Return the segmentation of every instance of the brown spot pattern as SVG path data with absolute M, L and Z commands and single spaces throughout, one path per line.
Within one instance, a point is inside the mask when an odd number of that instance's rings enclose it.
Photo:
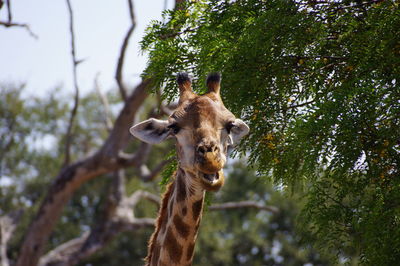
M 202 208 L 203 203 L 203 199 L 201 199 L 193 203 L 192 208 L 193 220 L 196 221 L 197 221 L 200 215 Z
M 195 245 L 194 241 L 192 244 L 191 242 L 188 246 L 186 257 L 186 258 L 188 261 L 192 259 Z
M 145 259 L 151 266 L 152 260 L 151 262 L 151 257 L 153 253 L 155 245 L 156 245 L 157 238 L 163 224 L 164 222 L 165 224 L 168 218 L 167 209 L 168 201 L 171 195 L 173 186 L 172 185 L 170 185 L 174 183 L 170 183 L 167 187 L 165 194 L 164 194 L 161 206 L 158 217 L 156 221 L 156 228 L 149 241 L 148 251 L 148 255 Z
M 187 208 L 185 205 L 182 209 L 182 215 L 185 216 L 186 216 L 187 212 Z
M 182 236 L 186 240 L 190 232 L 190 228 L 188 224 L 186 224 L 176 213 L 173 219 L 173 222 L 175 226 L 176 230 L 180 236 Z
M 163 234 L 165 232 L 168 221 L 168 217 L 167 216 L 163 217 L 163 218 L 160 225 L 160 232 Z
M 165 242 L 165 247 L 171 259 L 174 263 L 179 263 L 181 259 L 183 251 L 183 249 L 173 234 L 171 228 L 169 228 L 166 235 Z
M 177 177 L 176 181 L 177 183 L 177 190 L 176 198 L 177 202 L 179 202 L 185 200 L 187 196 L 187 193 L 185 183 L 181 174 L 178 174 Z

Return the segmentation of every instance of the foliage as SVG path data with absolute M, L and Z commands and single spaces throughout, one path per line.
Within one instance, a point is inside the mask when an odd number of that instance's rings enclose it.
M 171 99 L 177 94 L 173 76 L 177 71 L 187 70 L 200 79 L 195 80 L 195 90 L 204 91 L 204 79 L 210 71 L 221 71 L 223 75 L 222 96 L 227 107 L 247 121 L 251 129 L 251 134 L 238 149 L 250 153 L 250 163 L 257 165 L 259 173 L 270 177 L 292 190 L 302 187 L 306 190 L 307 203 L 303 211 L 304 223 L 319 241 L 322 249 L 336 252 L 339 260 L 358 252 L 362 263 L 373 265 L 394 265 L 400 258 L 400 173 L 400 90 L 399 86 L 400 66 L 400 9 L 398 1 L 304 1 L 264 0 L 224 1 L 211 0 L 190 2 L 185 9 L 165 12 L 165 22 L 153 22 L 142 42 L 142 48 L 149 52 L 150 59 L 145 75 L 152 77 L 156 87 L 164 87 L 164 97 Z
M 167 155 L 165 159 L 170 161 L 164 168 L 161 174 L 161 178 L 160 185 L 164 186 L 168 184 L 171 180 L 171 178 L 174 174 L 177 169 L 177 161 L 176 150 L 174 149 L 172 149 Z

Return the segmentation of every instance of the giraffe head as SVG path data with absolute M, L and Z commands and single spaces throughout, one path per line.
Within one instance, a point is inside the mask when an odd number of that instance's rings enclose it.
M 160 120 L 152 118 L 135 125 L 129 129 L 134 136 L 147 143 L 156 144 L 168 138 L 175 138 L 177 145 L 177 151 L 179 163 L 179 167 L 188 173 L 192 184 L 197 184 L 206 190 L 216 191 L 224 184 L 224 178 L 222 169 L 226 163 L 228 148 L 236 143 L 245 135 L 249 132 L 249 127 L 241 120 L 236 118 L 224 105 L 220 96 L 220 84 L 221 78 L 219 74 L 210 74 L 207 79 L 208 92 L 203 95 L 198 95 L 193 92 L 191 84 L 191 80 L 186 73 L 180 73 L 177 77 L 177 81 L 180 91 L 180 97 L 178 106 L 171 116 L 166 120 Z

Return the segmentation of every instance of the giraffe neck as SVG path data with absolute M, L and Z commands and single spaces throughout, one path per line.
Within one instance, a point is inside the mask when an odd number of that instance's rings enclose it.
M 151 238 L 149 244 L 149 250 L 146 265 L 151 266 L 174 265 L 192 265 L 193 253 L 197 234 L 201 219 L 204 197 L 204 191 L 199 184 L 195 183 L 196 178 L 190 178 L 185 171 L 180 168 L 177 171 L 174 181 L 169 185 L 164 195 L 156 225 L 156 229 Z

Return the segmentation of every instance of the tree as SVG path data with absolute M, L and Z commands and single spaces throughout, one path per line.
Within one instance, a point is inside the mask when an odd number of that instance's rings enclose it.
M 400 146 L 400 91 L 398 78 L 400 73 L 400 10 L 398 1 L 288 1 L 274 0 L 218 1 L 188 2 L 186 9 L 167 12 L 165 22 L 156 22 L 151 26 L 142 42 L 142 48 L 150 53 L 150 63 L 145 72 L 155 87 L 165 86 L 164 97 L 172 100 L 174 96 L 173 74 L 182 69 L 188 69 L 201 79 L 210 71 L 221 71 L 223 75 L 223 98 L 227 106 L 250 123 L 252 134 L 243 142 L 239 150 L 249 152 L 252 164 L 257 166 L 259 173 L 266 175 L 289 190 L 302 188 L 306 191 L 307 203 L 303 211 L 304 222 L 325 251 L 337 253 L 337 260 L 345 261 L 350 254 L 358 254 L 362 263 L 373 265 L 394 265 L 400 258 L 399 212 L 400 208 L 399 170 Z M 203 91 L 202 82 L 198 82 L 196 90 Z

